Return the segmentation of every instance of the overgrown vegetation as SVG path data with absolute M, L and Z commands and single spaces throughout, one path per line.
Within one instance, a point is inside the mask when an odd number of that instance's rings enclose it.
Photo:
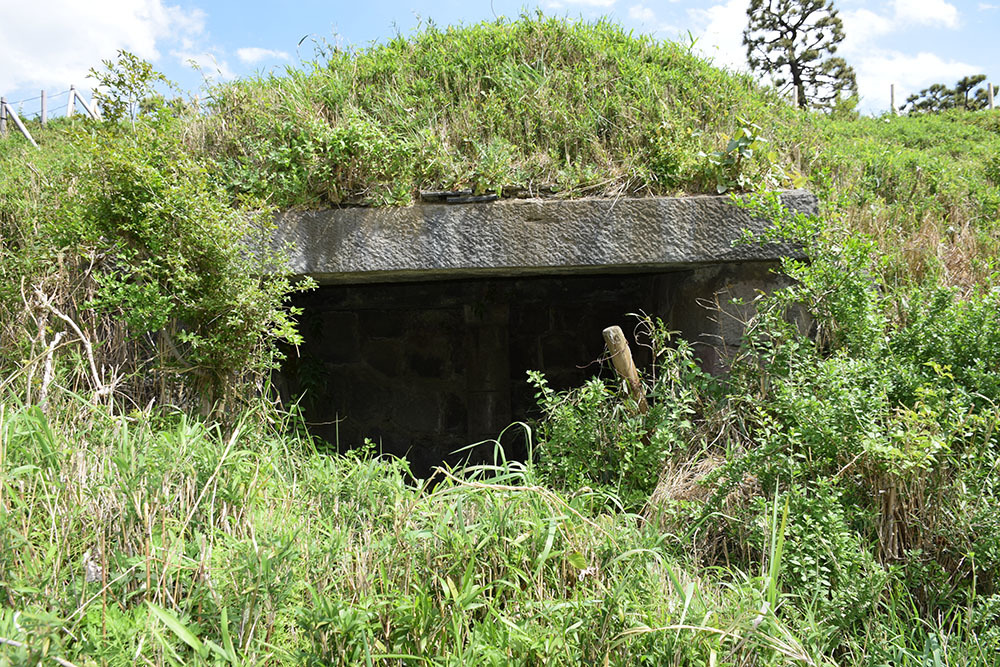
M 328 51 L 302 71 L 223 86 L 205 112 L 149 94 L 156 74 L 128 55 L 106 69 L 106 121 L 62 121 L 45 130 L 38 153 L 14 137 L 0 145 L 0 665 L 66 660 L 83 664 L 422 664 L 995 665 L 1000 647 L 1000 524 L 996 519 L 1000 408 L 1000 307 L 996 265 L 1000 199 L 1000 116 L 987 112 L 875 118 L 805 115 L 745 78 L 718 71 L 678 46 L 626 35 L 616 26 L 532 18 L 460 28 L 433 28 L 359 52 Z M 643 416 L 608 375 L 561 394 L 533 375 L 545 417 L 531 437 L 533 460 L 476 467 L 437 472 L 433 480 L 414 480 L 403 461 L 380 459 L 368 445 L 343 456 L 320 451 L 296 420 L 276 412 L 261 388 L 278 339 L 295 340 L 280 255 L 264 252 L 269 206 L 408 202 L 424 187 L 569 196 L 761 190 L 747 204 L 776 222 L 771 235 L 804 244 L 810 261 L 785 261 L 792 286 L 762 298 L 724 381 L 699 371 L 695 349 L 650 321 L 640 331 L 656 362 L 644 372 L 651 410 Z M 765 190 L 805 183 L 822 197 L 820 217 L 789 216 Z
M 809 159 L 810 187 L 821 197 L 828 218 L 844 229 L 862 234 L 877 243 L 877 277 L 888 289 L 920 283 L 959 287 L 963 293 L 983 289 L 996 271 L 1000 237 L 1000 168 L 1000 116 L 995 112 L 972 113 L 953 111 L 938 115 L 865 117 L 849 121 L 821 118 L 812 119 L 821 134 L 821 147 Z
M 1 661 L 26 665 L 50 655 L 127 665 L 139 662 L 242 664 L 577 664 L 580 659 L 618 664 L 708 663 L 711 656 L 754 655 L 783 664 L 810 660 L 807 650 L 777 618 L 758 619 L 763 583 L 756 571 L 724 588 L 706 583 L 664 547 L 670 537 L 628 515 L 597 513 L 589 493 L 566 496 L 544 488 L 532 467 L 510 463 L 440 475 L 433 489 L 407 476 L 405 462 L 380 460 L 365 449 L 343 456 L 318 455 L 307 438 L 260 431 L 252 414 L 229 433 L 180 417 L 115 419 L 87 406 L 72 405 L 59 419 L 49 419 L 35 407 L 8 405 L 0 415 L 4 476 L 0 636 L 25 646 L 0 650 Z
M 745 571 L 772 566 L 787 597 L 771 594 L 768 606 L 819 654 L 851 664 L 929 664 L 923 658 L 940 646 L 949 664 L 994 664 L 999 646 L 991 629 L 998 592 L 1000 525 L 995 521 L 997 469 L 1000 446 L 1000 297 L 995 274 L 967 292 L 941 284 L 941 274 L 919 282 L 885 283 L 885 257 L 872 239 L 841 226 L 836 216 L 821 220 L 783 211 L 772 194 L 751 200 L 752 209 L 777 221 L 767 238 L 802 243 L 810 260 L 785 259 L 782 269 L 795 283 L 761 299 L 725 379 L 699 373 L 687 346 L 665 347 L 661 324 L 638 339 L 653 347 L 656 360 L 648 381 L 655 408 L 643 416 L 615 383 L 595 378 L 579 389 L 555 395 L 536 377 L 546 418 L 541 434 L 540 465 L 550 483 L 568 492 L 584 486 L 611 494 L 675 539 L 675 556 L 696 554 L 702 566 Z M 775 508 L 783 507 L 781 563 L 774 565 Z M 663 469 L 655 492 L 648 493 L 653 468 Z M 808 335 L 800 326 L 802 308 L 814 323 Z
M 279 255 L 270 251 L 270 210 L 258 200 L 232 197 L 221 188 L 205 161 L 185 147 L 186 122 L 174 110 L 149 96 L 156 78 L 148 65 L 125 53 L 120 63 L 109 63 L 98 80 L 113 86 L 102 98 L 106 121 L 58 124 L 41 138 L 52 146 L 37 155 L 28 145 L 12 143 L 0 157 L 0 334 L 5 342 L 0 350 L 0 389 L 19 388 L 28 399 L 44 404 L 53 381 L 93 392 L 95 402 L 117 401 L 137 408 L 151 401 L 224 409 L 248 387 L 258 386 L 272 365 L 274 340 L 296 340 L 295 330 L 282 302 L 291 289 Z M 62 346 L 73 345 L 84 361 L 70 366 L 53 363 Z M 139 112 L 138 98 L 147 102 Z
M 715 191 L 717 171 L 703 156 L 719 149 L 736 130 L 739 118 L 768 121 L 771 160 L 787 151 L 779 127 L 794 120 L 790 109 L 749 77 L 715 69 L 682 45 L 629 34 L 614 24 L 569 22 L 540 16 L 457 28 L 429 25 L 418 33 L 359 51 L 319 48 L 317 60 L 277 76 L 243 80 L 214 90 L 212 109 L 200 128 L 203 149 L 212 155 L 233 190 L 265 197 L 274 204 L 315 206 L 344 203 L 409 204 L 420 190 L 464 189 L 508 195 L 557 194 L 561 196 L 640 194 Z M 769 167 L 766 150 L 749 158 L 742 167 L 759 178 Z

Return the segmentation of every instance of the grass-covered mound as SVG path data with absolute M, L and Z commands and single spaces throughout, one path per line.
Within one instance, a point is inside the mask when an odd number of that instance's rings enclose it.
M 358 50 L 327 49 L 316 61 L 278 75 L 243 80 L 216 88 L 202 131 L 205 151 L 215 159 L 233 191 L 265 195 L 275 204 L 318 206 L 341 203 L 406 204 L 421 190 L 470 189 L 478 193 L 587 195 L 656 194 L 712 191 L 737 172 L 756 174 L 788 152 L 782 129 L 796 114 L 774 91 L 762 88 L 748 76 L 716 69 L 680 44 L 632 34 L 609 22 L 587 23 L 539 17 L 440 29 L 432 26 L 414 34 Z M 747 122 L 759 124 L 773 143 L 738 166 L 713 164 L 706 156 L 726 147 L 729 138 Z
M 91 386 L 109 401 L 115 391 L 134 407 L 154 401 L 201 405 L 203 413 L 259 384 L 273 362 L 274 342 L 296 338 L 281 300 L 291 287 L 281 274 L 281 258 L 242 251 L 243 240 L 267 237 L 269 215 L 276 206 L 411 203 L 422 189 L 568 196 L 737 191 L 755 184 L 786 185 L 795 182 L 790 130 L 801 123 L 796 111 L 747 77 L 718 70 L 680 45 L 632 35 L 612 24 L 563 21 L 538 16 L 441 30 L 433 27 L 365 49 L 327 52 L 282 76 L 243 80 L 212 87 L 205 107 L 162 96 L 162 76 L 128 53 L 96 72 L 105 120 L 63 119 L 38 132 L 41 152 L 16 136 L 0 142 L 0 333 L 5 338 L 0 364 L 31 398 L 45 398 L 52 376 L 27 370 L 63 349 L 46 326 L 55 317 L 83 347 L 87 363 L 74 386 Z

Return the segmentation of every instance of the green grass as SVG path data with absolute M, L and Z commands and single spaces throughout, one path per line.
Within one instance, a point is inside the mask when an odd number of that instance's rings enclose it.
M 812 117 L 822 137 L 807 160 L 810 185 L 824 200 L 829 214 L 842 217 L 845 227 L 874 237 L 886 256 L 890 282 L 936 279 L 971 290 L 997 270 L 996 258 L 1000 249 L 1000 123 L 1000 110 L 974 113 L 952 112 L 938 115 L 863 117 L 848 121 Z
M 213 89 L 210 110 L 197 130 L 198 149 L 211 156 L 234 191 L 265 195 L 278 205 L 320 206 L 341 203 L 408 204 L 421 189 L 469 189 L 500 194 L 619 195 L 716 191 L 716 173 L 704 155 L 723 148 L 742 122 L 756 122 L 766 129 L 775 155 L 788 155 L 781 129 L 797 116 L 774 92 L 762 88 L 748 76 L 717 70 L 683 45 L 628 33 L 614 24 L 577 22 L 539 17 L 447 28 L 427 27 L 413 34 L 360 50 L 323 49 L 315 61 L 282 74 L 241 80 Z M 746 164 L 747 171 L 767 169 L 766 150 Z
M 44 655 L 82 664 L 578 664 L 580 660 L 602 664 L 730 664 L 727 658 L 776 664 L 812 664 L 809 651 L 776 614 L 761 610 L 766 598 L 774 611 L 775 566 L 769 576 L 695 574 L 673 545 L 673 537 L 642 523 L 635 515 L 597 509 L 606 506 L 584 491 L 566 495 L 541 486 L 531 466 L 500 460 L 497 466 L 438 472 L 434 485 L 410 478 L 404 462 L 379 459 L 364 451 L 338 457 L 316 453 L 307 439 L 261 427 L 259 415 L 248 415 L 228 431 L 182 417 L 110 417 L 71 398 L 57 416 L 7 401 L 0 412 L 0 636 L 24 648 L 0 647 L 0 664 L 28 664 Z

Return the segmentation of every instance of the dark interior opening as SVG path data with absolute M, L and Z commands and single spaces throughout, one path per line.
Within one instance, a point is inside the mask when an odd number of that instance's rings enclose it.
M 639 368 L 649 363 L 647 350 L 635 344 L 631 334 L 637 320 L 629 313 L 644 313 L 660 318 L 691 341 L 712 328 L 706 310 L 696 302 L 742 270 L 711 267 L 664 273 L 630 273 L 466 279 L 400 283 L 325 285 L 294 298 L 294 305 L 303 309 L 299 326 L 305 340 L 296 353 L 292 351 L 277 378 L 286 397 L 298 397 L 311 432 L 341 450 L 360 445 L 367 436 L 384 452 L 408 458 L 415 475 L 424 476 L 435 466 L 467 459 L 490 460 L 492 443 L 460 453 L 454 452 L 472 443 L 494 439 L 511 423 L 537 417 L 535 390 L 527 381 L 526 370 L 542 370 L 554 389 L 567 389 L 602 371 L 603 328 L 617 324 L 627 332 Z M 509 459 L 525 457 L 525 441 L 513 431 L 502 442 Z

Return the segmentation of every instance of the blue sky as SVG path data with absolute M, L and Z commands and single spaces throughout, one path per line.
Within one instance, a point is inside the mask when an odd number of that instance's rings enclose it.
M 686 0 L 541 0 L 531 3 L 502 0 L 462 2 L 455 0 L 368 0 L 364 2 L 306 0 L 287 2 L 184 0 L 0 0 L 0 92 L 30 116 L 38 111 L 37 91 L 47 89 L 52 97 L 70 86 L 88 87 L 87 70 L 124 48 L 146 58 L 185 89 L 196 93 L 203 76 L 226 79 L 293 65 L 312 56 L 314 40 L 361 47 L 414 29 L 423 19 L 442 25 L 473 22 L 540 9 L 547 14 L 588 19 L 608 16 L 632 30 L 665 39 L 696 40 L 696 47 L 722 67 L 745 68 L 745 55 L 740 42 L 747 0 L 690 1 Z M 899 105 L 907 95 L 935 82 L 953 83 L 962 76 L 983 72 L 1000 83 L 1000 0 L 957 2 L 942 0 L 888 0 L 876 2 L 841 0 L 836 4 L 844 21 L 847 37 L 839 51 L 857 71 L 863 112 L 878 113 L 888 109 L 890 83 L 895 83 Z M 49 108 L 65 105 L 64 98 L 55 98 Z M 200 73 L 190 67 L 192 60 L 201 67 Z

